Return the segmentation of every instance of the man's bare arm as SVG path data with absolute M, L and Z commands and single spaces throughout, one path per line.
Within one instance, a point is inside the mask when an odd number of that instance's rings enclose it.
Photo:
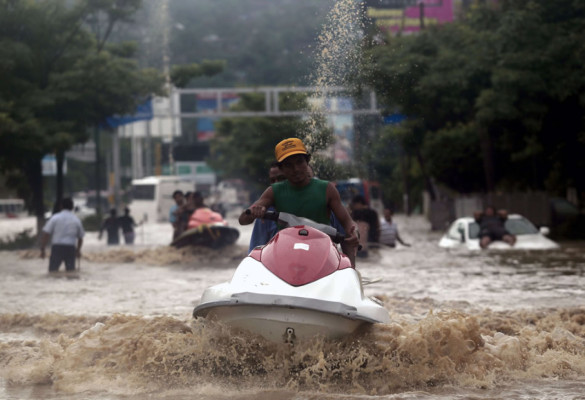
M 41 254 L 41 258 L 44 258 L 45 256 L 45 246 L 48 244 L 50 236 L 51 235 L 46 232 L 42 231 L 41 236 L 40 246 Z
M 336 217 L 339 221 L 348 235 L 352 235 L 352 234 L 356 228 L 356 225 L 346 208 L 344 207 L 339 194 L 333 183 L 330 182 L 327 187 L 327 204 L 330 210 L 334 213 Z
M 339 194 L 333 183 L 328 183 L 326 195 L 327 197 L 327 204 L 329 208 L 335 215 L 346 231 L 346 238 L 341 244 L 342 251 L 349 259 L 353 267 L 355 267 L 355 260 L 356 254 L 359 244 L 359 239 L 357 235 L 357 227 L 346 208 L 344 207 Z
M 403 241 L 403 240 L 400 236 L 398 232 L 396 234 L 396 238 L 398 242 L 407 247 L 410 247 L 411 245 Z
M 77 247 L 77 256 L 80 257 L 81 255 L 81 250 L 83 243 L 83 238 L 79 238 L 78 240 Z
M 274 195 L 272 187 L 268 187 L 257 201 L 252 204 L 248 209 L 251 211 L 250 214 L 246 214 L 246 210 L 240 215 L 239 220 L 240 225 L 247 225 L 252 223 L 257 218 L 262 218 L 267 208 L 274 204 Z

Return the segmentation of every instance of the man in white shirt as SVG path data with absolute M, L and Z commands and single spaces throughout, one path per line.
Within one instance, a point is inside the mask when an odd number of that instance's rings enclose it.
M 64 198 L 62 202 L 62 211 L 55 214 L 49 219 L 42 230 L 41 243 L 41 258 L 45 258 L 45 247 L 51 237 L 51 251 L 49 263 L 49 272 L 58 272 L 62 262 L 65 262 L 66 271 L 71 272 L 75 270 L 75 258 L 81 256 L 81 249 L 83 242 L 84 230 L 80 220 L 73 212 L 73 202 L 71 198 Z
M 410 247 L 410 244 L 404 242 L 400 236 L 398 230 L 397 225 L 392 221 L 392 217 L 393 213 L 389 208 L 385 207 L 384 210 L 384 217 L 380 221 L 380 231 L 379 242 L 384 245 L 391 247 L 396 247 L 396 241 L 405 246 Z

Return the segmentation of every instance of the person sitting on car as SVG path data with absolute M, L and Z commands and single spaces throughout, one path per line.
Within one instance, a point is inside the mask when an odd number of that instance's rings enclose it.
M 504 241 L 513 247 L 516 241 L 516 237 L 506 230 L 505 225 L 507 218 L 507 210 L 497 210 L 492 206 L 487 206 L 483 212 L 476 212 L 474 216 L 476 221 L 479 225 L 480 229 L 479 233 L 480 243 L 480 247 L 483 249 L 487 248 L 492 241 Z

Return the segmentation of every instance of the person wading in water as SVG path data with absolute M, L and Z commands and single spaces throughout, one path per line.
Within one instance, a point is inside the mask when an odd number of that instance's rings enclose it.
M 58 271 L 62 262 L 64 262 L 67 272 L 75 271 L 75 258 L 81 256 L 81 249 L 85 232 L 79 218 L 72 212 L 73 208 L 73 202 L 71 198 L 64 198 L 62 201 L 62 210 L 51 217 L 42 230 L 41 243 L 41 258 L 45 258 L 45 247 L 51 238 L 51 252 L 49 264 L 49 273 L 59 272 Z

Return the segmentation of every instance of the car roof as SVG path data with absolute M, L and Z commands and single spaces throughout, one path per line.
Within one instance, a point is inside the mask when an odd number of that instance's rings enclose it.
M 475 218 L 468 216 L 464 217 L 462 217 L 455 220 L 454 222 L 464 222 L 466 223 L 475 222 Z M 509 214 L 508 217 L 508 219 L 524 219 L 526 218 L 519 214 Z

